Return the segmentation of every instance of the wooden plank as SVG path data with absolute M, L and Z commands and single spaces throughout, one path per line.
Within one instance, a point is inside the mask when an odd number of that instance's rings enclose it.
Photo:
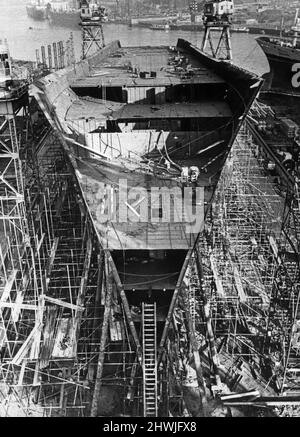
M 104 251 L 101 250 L 100 254 L 98 256 L 98 267 L 97 284 L 95 300 L 95 306 L 94 313 L 93 326 L 92 343 L 96 343 L 98 342 L 100 326 L 100 319 L 102 311 L 101 306 L 105 307 L 105 288 L 103 285 L 104 281 L 104 277 L 105 261 Z M 92 380 L 94 379 L 94 375 L 96 368 L 94 361 L 92 360 L 89 366 L 89 379 Z
M 111 311 L 112 292 L 113 292 L 112 282 L 113 278 L 111 273 L 109 269 L 109 263 L 106 257 L 105 262 L 105 266 L 106 280 L 107 290 L 105 306 L 104 316 L 101 335 L 99 352 L 95 385 L 92 401 L 91 410 L 91 417 L 96 417 L 98 409 L 98 402 L 100 398 L 101 381 L 102 377 L 104 360 L 105 356 L 105 350 L 108 333 L 109 320 Z
M 206 322 L 206 332 L 210 350 L 211 359 L 212 361 L 216 385 L 221 385 L 220 370 L 220 362 L 216 345 L 214 331 L 212 324 L 210 306 L 210 297 L 205 291 L 202 286 L 201 278 L 204 276 L 203 272 L 203 268 L 201 256 L 197 250 L 195 259 L 196 263 L 196 267 L 199 280 L 200 290 L 203 297 L 203 315 Z
M 134 392 L 135 392 L 134 388 L 136 380 L 135 379 L 136 374 L 138 366 L 138 360 L 136 356 L 135 359 L 135 360 L 132 366 L 129 385 L 127 396 L 127 400 L 132 401 L 134 400 Z
M 201 397 L 203 416 L 206 417 L 207 415 L 207 409 L 208 405 L 207 404 L 206 391 L 205 382 L 203 376 L 201 362 L 200 358 L 199 351 L 194 349 L 193 351 L 195 367 L 197 376 L 199 391 Z
M 271 235 L 269 238 L 270 245 L 275 257 L 275 258 L 280 266 L 281 263 L 281 260 L 279 256 L 278 246 L 277 245 L 275 240 Z
M 16 278 L 18 271 L 17 269 L 14 269 L 11 274 L 6 283 L 3 289 L 3 291 L 0 298 L 0 302 L 5 302 L 8 298 L 9 296 Z
M 7 340 L 6 335 L 6 330 L 4 324 L 2 320 L 0 320 L 0 349 L 2 348 L 6 341 Z
M 26 362 L 27 361 L 23 360 L 20 371 L 18 381 L 18 385 L 21 386 L 22 386 L 23 382 L 24 375 L 25 371 Z
M 45 271 L 45 275 L 43 278 L 44 293 L 46 293 L 48 288 L 49 280 L 53 266 L 59 241 L 59 237 L 56 237 L 53 242 L 53 243 L 48 261 L 46 265 Z
M 83 271 L 82 275 L 78 294 L 76 304 L 78 308 L 83 308 L 82 304 L 83 306 L 85 296 L 86 288 L 88 277 L 89 269 L 91 260 L 92 250 L 92 242 L 90 236 L 87 241 L 85 258 L 83 266 Z
M 222 282 L 219 277 L 218 273 L 217 268 L 214 261 L 213 255 L 210 256 L 210 261 L 211 267 L 213 274 L 216 286 L 216 290 L 219 296 L 224 297 L 225 295 L 225 293 L 223 287 Z
M 18 309 L 19 311 L 23 309 L 26 310 L 31 310 L 35 311 L 39 308 L 38 307 L 37 305 L 27 304 L 20 303 L 19 305 L 18 303 Z M 0 302 L 0 308 L 10 308 L 14 311 L 16 308 L 16 302 Z M 13 321 L 17 321 L 19 319 L 15 320 L 12 316 Z
M 36 252 L 39 253 L 42 245 L 45 238 L 45 233 L 43 233 L 39 241 L 37 241 L 36 248 Z
M 119 321 L 114 320 L 114 316 L 112 311 L 111 313 L 110 320 L 109 319 L 110 337 L 112 342 L 121 341 L 123 337 L 122 338 L 122 333 L 121 326 Z
M 39 361 L 37 361 L 35 367 L 34 373 L 33 384 L 34 386 L 38 386 L 41 385 L 41 381 L 39 377 Z
M 67 318 L 60 319 L 57 325 L 56 333 L 53 347 L 51 355 L 52 358 L 64 358 L 71 359 L 76 357 L 77 347 L 77 329 L 78 321 L 71 317 Z
M 60 299 L 53 298 L 49 296 L 43 295 L 44 300 L 53 304 L 73 310 L 80 311 L 80 312 L 84 311 L 85 307 L 72 304 L 68 302 L 66 302 Z
M 59 309 L 55 306 L 48 307 L 45 308 L 46 314 L 46 318 L 43 329 L 43 343 L 41 346 L 39 358 L 40 362 L 40 368 L 42 369 L 48 366 L 50 358 L 52 353 L 54 342 L 55 333 L 56 321 L 59 315 Z
M 64 394 L 65 384 L 61 384 L 60 391 L 60 409 L 63 410 L 64 406 Z M 62 377 L 65 378 L 65 369 L 62 369 Z
M 34 337 L 40 326 L 39 324 L 38 324 L 34 326 L 34 327 L 21 347 L 12 360 L 11 363 L 16 365 L 20 364 L 21 360 L 25 358 L 34 339 Z
M 245 302 L 247 301 L 247 297 L 245 293 L 243 288 L 242 283 L 237 267 L 233 264 L 234 281 L 235 281 L 236 288 L 238 292 L 239 297 L 241 302 Z
M 41 338 L 43 322 L 43 317 L 45 305 L 44 304 L 44 300 L 43 300 L 40 295 L 37 310 L 35 314 L 35 317 L 36 323 L 39 323 L 41 327 L 36 334 L 33 343 L 31 347 L 29 358 L 32 360 L 38 359 L 41 343 Z
M 17 324 L 20 314 L 22 307 L 23 300 L 32 274 L 33 268 L 31 267 L 26 273 L 23 278 L 22 283 L 21 290 L 19 286 L 18 288 L 16 298 L 14 302 L 13 303 L 14 305 L 11 312 L 11 317 L 13 322 Z

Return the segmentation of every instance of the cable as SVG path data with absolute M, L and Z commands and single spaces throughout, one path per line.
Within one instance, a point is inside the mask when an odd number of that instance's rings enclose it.
M 172 275 L 178 274 L 181 272 L 179 271 L 175 272 L 174 272 L 159 274 L 154 274 L 148 275 L 152 277 L 155 276 L 153 277 L 158 277 Z M 122 272 L 120 272 L 120 274 L 125 275 L 139 277 L 145 277 L 145 275 L 130 273 L 126 273 L 126 274 Z

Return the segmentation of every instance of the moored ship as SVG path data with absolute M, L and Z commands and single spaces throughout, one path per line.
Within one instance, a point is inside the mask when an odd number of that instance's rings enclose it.
M 52 268 L 45 256 L 47 278 L 41 293 L 38 321 L 24 346 L 17 350 L 13 363 L 22 368 L 18 381 L 24 380 L 29 387 L 34 386 L 34 403 L 43 405 L 50 415 L 89 415 L 91 406 L 91 415 L 112 415 L 176 416 L 199 415 L 200 402 L 185 403 L 184 391 L 199 392 L 204 377 L 212 394 L 223 387 L 217 374 L 212 378 L 209 368 L 214 359 L 209 320 L 205 321 L 210 344 L 207 348 L 207 373 L 201 377 L 200 346 L 192 322 L 192 285 L 193 269 L 201 270 L 198 248 L 210 255 L 210 250 L 201 239 L 202 231 L 222 169 L 237 133 L 261 85 L 258 77 L 225 61 L 208 56 L 187 41 L 180 39 L 175 46 L 122 47 L 119 42 L 110 43 L 89 57 L 83 49 L 84 60 L 39 79 L 31 86 L 32 102 L 38 103 L 37 120 L 43 112 L 48 121 L 47 128 L 52 134 L 37 149 L 44 159 L 40 168 L 43 181 L 48 182 L 50 174 L 60 175 L 63 183 L 57 188 L 57 179 L 53 184 L 60 195 L 55 200 L 53 243 L 49 245 Z M 102 13 L 94 14 L 86 10 L 81 24 L 99 33 Z M 7 65 L 8 55 L 3 51 L 4 82 L 9 88 L 11 79 Z M 31 293 L 23 302 L 22 310 L 36 310 Z M 45 219 L 49 211 L 39 200 L 35 202 L 38 221 L 45 210 Z M 230 372 L 233 360 L 230 351 L 230 366 L 222 366 L 222 379 Z M 236 391 L 237 376 L 230 374 L 231 390 Z M 109 405 L 117 398 L 121 406 L 116 410 Z M 36 323 L 25 314 L 21 321 Z M 2 353 L 6 361 L 10 351 L 7 347 Z M 32 347 L 30 341 L 35 332 L 39 332 Z M 244 298 L 238 289 L 237 299 Z M 225 344 L 222 338 L 217 350 Z M 41 245 L 45 238 L 41 232 Z M 229 324 L 234 319 L 230 313 Z M 261 387 L 269 387 L 267 381 Z M 70 252 L 70 261 L 65 255 Z
M 192 250 L 202 229 L 221 170 L 240 126 L 261 85 L 260 78 L 226 62 L 213 59 L 185 40 L 179 39 L 175 47 L 122 47 L 119 42 L 111 43 L 96 54 L 76 65 L 76 69 L 66 69 L 64 73 L 54 73 L 35 84 L 33 94 L 51 124 L 60 134 L 75 170 L 84 202 L 89 211 L 96 234 L 109 260 L 117 286 L 116 292 L 131 313 L 130 329 L 136 340 L 138 362 L 129 359 L 124 376 L 124 382 L 134 371 L 138 382 L 135 391 L 143 384 L 147 395 L 145 415 L 157 415 L 157 407 L 161 411 L 163 399 L 155 405 L 151 402 L 157 393 L 157 383 L 163 375 L 156 370 L 155 354 L 171 343 L 171 319 L 179 291 L 184 285 L 184 277 Z M 126 414 L 134 414 L 134 402 L 126 406 Z M 104 363 L 105 372 L 113 372 L 112 367 Z M 142 368 L 138 360 L 144 359 Z M 139 334 L 142 326 L 144 334 Z
M 80 10 L 81 2 L 78 0 L 71 1 L 73 2 L 67 1 L 58 2 L 56 1 L 49 1 L 47 9 L 47 17 L 50 23 L 50 24 L 63 27 L 72 28 L 79 28 L 80 16 Z
M 36 0 L 38 1 L 33 1 L 30 3 L 26 5 L 26 7 L 27 15 L 35 20 L 37 20 L 41 21 L 46 19 L 47 17 L 47 8 L 45 4 L 43 4 L 41 0 Z
M 300 20 L 298 17 L 298 9 L 295 18 L 295 25 L 291 28 L 294 33 L 293 37 L 287 38 L 274 38 L 266 36 L 257 38 L 257 41 L 267 57 L 270 67 L 270 73 L 268 77 L 268 89 L 274 93 L 283 94 L 294 96 L 300 96 L 300 44 L 298 36 L 298 32 L 300 32 Z
M 152 30 L 168 30 L 170 29 L 170 25 L 167 23 L 163 24 L 152 24 L 150 28 Z

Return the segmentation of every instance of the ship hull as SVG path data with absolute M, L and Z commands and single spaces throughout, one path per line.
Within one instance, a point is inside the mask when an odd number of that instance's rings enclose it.
M 186 41 L 179 39 L 177 48 L 185 59 L 194 63 L 194 76 L 183 76 L 175 69 L 173 75 L 161 68 L 162 59 L 170 70 L 168 63 L 174 52 L 165 47 L 121 49 L 120 45 L 110 45 L 90 59 L 90 65 L 107 58 L 112 65 L 116 63 L 116 71 L 109 69 L 109 75 L 101 75 L 99 84 L 99 76 L 75 78 L 65 81 L 60 80 L 52 91 L 57 92 L 57 86 L 69 88 L 67 100 L 64 92 L 60 92 L 55 103 L 61 131 L 75 133 L 68 140 L 68 145 L 78 157 L 77 167 L 84 188 L 88 187 L 84 194 L 103 246 L 111 250 L 166 250 L 189 250 L 193 247 L 204 224 L 204 218 L 209 207 L 221 171 L 235 137 L 244 115 L 258 91 L 261 81 L 256 77 L 244 77 L 242 71 L 228 63 L 216 61 L 203 53 Z M 139 186 L 149 192 L 152 187 L 183 188 L 180 172 L 194 165 L 200 169 L 199 186 L 203 199 L 196 200 L 202 205 L 199 213 L 200 221 L 192 232 L 186 232 L 191 221 L 167 223 L 155 217 L 154 223 L 138 220 L 133 223 L 116 222 L 110 227 L 111 217 L 104 221 L 98 206 L 104 201 L 94 195 L 94 188 L 102 193 L 102 184 L 120 186 L 118 178 L 125 180 L 129 189 Z M 129 70 L 120 70 L 120 58 L 127 62 L 140 62 L 143 68 L 148 69 L 147 61 L 151 56 L 151 69 L 156 64 L 160 66 L 158 74 L 145 79 L 142 75 L 133 82 Z M 51 101 L 54 97 L 50 86 L 46 86 L 46 96 Z M 172 169 L 163 167 L 166 160 L 171 164 Z M 99 132 L 99 125 L 105 129 Z
M 68 28 L 79 28 L 80 18 L 80 12 L 61 12 L 51 11 L 52 10 L 48 11 L 48 15 L 49 23 L 54 26 L 58 26 Z
M 31 18 L 38 21 L 42 21 L 46 19 L 46 9 L 40 9 L 34 6 L 26 6 L 27 15 Z
M 252 27 L 250 25 L 249 29 L 249 33 L 251 34 L 260 35 L 264 35 L 279 36 L 281 33 L 282 32 L 280 28 L 273 28 L 255 27 L 256 26 Z M 288 33 L 286 32 L 285 32 L 286 34 Z
M 261 37 L 256 40 L 264 52 L 268 60 L 270 68 L 270 73 L 267 78 L 267 88 L 269 91 L 296 96 L 300 96 L 300 49 L 291 47 L 281 46 L 280 43 L 273 41 L 266 37 Z
M 94 55 L 69 68 L 37 81 L 32 87 L 32 94 L 63 145 L 76 181 L 81 209 L 86 210 L 101 253 L 105 255 L 105 278 L 112 283 L 108 287 L 120 309 L 124 308 L 126 324 L 122 332 L 126 332 L 128 325 L 136 355 L 130 356 L 126 368 L 135 370 L 129 376 L 132 381 L 141 381 L 141 374 L 146 365 L 148 339 L 149 307 L 156 305 L 151 316 L 151 324 L 156 333 L 152 338 L 153 356 L 161 361 L 163 352 L 174 342 L 173 329 L 176 308 L 188 287 L 187 274 L 192 252 L 201 234 L 223 166 L 240 127 L 261 86 L 261 79 L 227 62 L 216 60 L 206 55 L 187 41 L 179 40 L 176 47 L 122 47 L 118 41 L 111 43 Z M 144 387 L 156 387 L 160 374 L 152 384 L 143 373 Z M 123 346 L 116 342 L 114 350 L 121 355 Z M 197 176 L 192 177 L 188 170 L 199 169 Z M 130 414 L 135 414 L 135 407 L 130 406 Z M 105 370 L 111 372 L 113 367 L 107 366 Z M 104 368 L 108 361 L 103 357 Z M 169 415 L 168 411 L 159 414 Z

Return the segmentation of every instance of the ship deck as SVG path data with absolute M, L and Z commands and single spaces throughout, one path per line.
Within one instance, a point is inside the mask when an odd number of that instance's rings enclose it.
M 205 66 L 198 60 L 181 50 L 173 50 L 169 47 L 165 46 L 145 46 L 141 47 L 128 47 L 120 48 L 115 52 L 106 57 L 104 62 L 101 62 L 101 66 L 97 65 L 92 67 L 89 76 L 78 78 L 69 84 L 73 88 L 93 88 L 105 86 L 110 87 L 119 86 L 134 87 L 145 86 L 145 81 L 149 87 L 178 85 L 186 82 L 198 84 L 213 83 L 225 83 L 224 79 Z M 188 76 L 184 68 L 177 67 L 175 70 L 171 58 L 175 56 L 185 57 L 193 70 L 193 76 Z M 141 72 L 148 72 L 155 71 L 156 77 L 139 78 L 137 74 L 132 73 L 135 68 Z

